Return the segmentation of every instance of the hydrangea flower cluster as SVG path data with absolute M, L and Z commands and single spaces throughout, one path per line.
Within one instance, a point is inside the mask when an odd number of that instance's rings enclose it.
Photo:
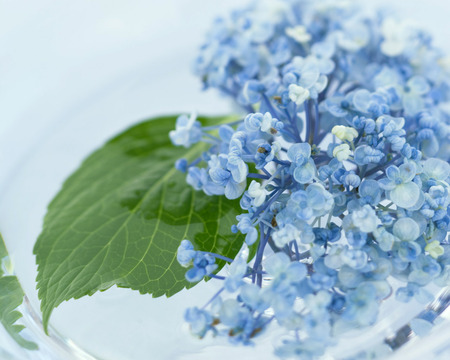
M 211 148 L 191 164 L 181 158 L 176 168 L 187 173 L 187 183 L 209 195 L 223 195 L 229 199 L 240 199 L 242 212 L 232 230 L 245 235 L 245 244 L 257 246 L 256 256 L 249 262 L 241 255 L 234 259 L 197 251 L 188 240 L 183 241 L 178 252 L 179 263 L 190 268 L 185 277 L 195 283 L 207 276 L 223 281 L 223 288 L 205 307 L 188 309 L 185 316 L 194 334 L 202 338 L 208 333 L 227 336 L 234 343 L 249 344 L 273 321 L 284 327 L 293 335 L 275 350 L 280 358 L 313 359 L 323 354 L 327 344 L 333 344 L 335 335 L 347 329 L 369 326 L 376 322 L 380 303 L 394 293 L 399 301 L 430 301 L 429 284 L 450 285 L 450 249 L 447 238 L 450 227 L 449 187 L 450 179 L 450 61 L 433 45 L 429 35 L 409 23 L 379 16 L 367 16 L 348 1 L 263 0 L 216 21 L 195 63 L 195 69 L 206 88 L 215 88 L 235 100 L 247 113 L 238 122 L 205 128 L 195 117 L 180 117 L 170 136 L 175 145 L 188 147 L 200 141 L 208 142 Z M 215 275 L 217 257 L 230 263 L 228 276 Z

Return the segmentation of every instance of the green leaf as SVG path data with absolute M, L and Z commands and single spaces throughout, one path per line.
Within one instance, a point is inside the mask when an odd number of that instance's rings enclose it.
M 4 276 L 4 271 L 0 266 L 0 321 L 6 330 L 15 341 L 21 346 L 32 351 L 39 348 L 36 344 L 25 339 L 19 333 L 24 329 L 23 325 L 14 324 L 23 316 L 20 312 L 16 310 L 22 303 L 24 298 L 24 293 L 16 276 Z M 0 233 L 0 265 L 2 265 L 2 261 L 8 254 L 7 250 L 2 237 Z
M 230 201 L 222 197 L 211 197 L 194 190 L 186 184 L 185 175 L 174 169 L 174 162 L 179 158 L 184 157 L 191 161 L 199 157 L 206 148 L 203 142 L 188 149 L 172 147 L 167 133 L 175 127 L 175 117 L 165 117 L 144 122 L 133 127 L 108 142 L 105 146 L 88 157 L 81 166 L 65 183 L 62 189 L 49 206 L 43 229 L 34 248 L 38 266 L 38 287 L 44 326 L 47 327 L 52 310 L 64 301 L 105 290 L 114 285 L 129 288 L 158 297 L 164 295 L 171 296 L 190 285 L 184 279 L 185 270 L 176 262 L 176 251 L 182 239 L 190 239 L 199 250 L 215 252 L 231 258 L 235 257 L 243 242 L 242 236 L 232 233 L 230 228 L 241 211 L 237 201 Z M 231 122 L 230 118 L 199 119 L 206 125 Z

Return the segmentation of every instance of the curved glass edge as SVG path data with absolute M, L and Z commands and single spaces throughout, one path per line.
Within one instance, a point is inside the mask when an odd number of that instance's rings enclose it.
M 8 281 L 1 284 L 6 285 L 0 287 L 0 295 L 4 308 L 0 310 L 2 316 L 0 324 L 0 358 L 6 360 L 23 360 L 28 359 L 35 360 L 59 360 L 63 359 L 72 360 L 99 360 L 78 347 L 71 341 L 62 337 L 53 329 L 49 329 L 49 336 L 45 335 L 40 316 L 35 312 L 23 291 L 19 282 L 13 271 L 13 265 L 5 245 L 2 235 L 0 233 L 0 279 Z
M 336 357 L 340 360 L 373 359 L 404 360 L 405 359 L 436 359 L 441 360 L 450 358 L 450 344 L 448 341 L 448 336 L 450 329 L 450 287 L 446 287 L 439 292 L 434 301 L 430 302 L 418 315 L 411 319 L 406 321 L 404 325 L 396 329 L 391 336 L 385 337 L 382 342 L 371 348 L 348 357 Z
M 59 335 L 54 329 L 50 328 L 48 337 L 44 332 L 40 316 L 34 311 L 25 295 L 24 300 L 21 306 L 17 310 L 21 312 L 23 316 L 19 322 L 26 327 L 20 333 L 24 338 L 37 344 L 39 348 L 38 350 L 28 350 L 18 345 L 2 327 L 0 330 L 0 358 L 10 360 L 100 360 L 100 358 L 95 357 L 78 347 L 74 342 Z

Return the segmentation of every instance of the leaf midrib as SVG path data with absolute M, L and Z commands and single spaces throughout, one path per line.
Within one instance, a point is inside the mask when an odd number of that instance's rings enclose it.
M 213 222 L 216 227 L 214 232 L 209 227 L 206 234 L 209 241 L 201 240 L 200 244 L 208 249 L 223 245 L 218 238 L 220 231 L 220 216 L 229 210 L 219 208 L 223 205 L 220 197 L 218 203 L 219 207 L 216 220 L 204 209 L 196 213 L 196 202 L 204 203 L 203 197 L 196 201 L 196 191 L 191 190 L 191 196 L 183 196 L 183 214 L 189 211 L 187 216 L 183 215 L 183 227 L 175 235 L 165 227 L 159 226 L 165 214 L 172 214 L 164 205 L 168 196 L 170 179 L 177 172 L 172 165 L 176 158 L 183 155 L 183 151 L 171 151 L 168 157 L 155 151 L 167 149 L 170 142 L 159 143 L 153 147 L 153 139 L 172 125 L 176 117 L 172 117 L 168 126 L 161 119 L 151 122 L 157 126 L 152 128 L 150 121 L 131 128 L 107 143 L 81 164 L 80 172 L 75 172 L 65 183 L 60 192 L 50 204 L 44 223 L 44 229 L 35 247 L 39 268 L 38 281 L 39 297 L 42 301 L 41 307 L 44 313 L 44 326 L 47 330 L 49 317 L 54 307 L 71 298 L 78 298 L 110 287 L 115 284 L 158 296 L 165 295 L 170 296 L 181 290 L 183 281 L 177 267 L 172 268 L 176 258 L 170 237 L 177 241 L 184 231 L 183 237 L 196 234 L 191 223 L 193 216 Z M 102 176 L 100 162 L 104 159 L 109 170 L 118 154 L 115 142 L 123 150 L 131 150 L 132 154 L 141 155 L 136 161 L 131 157 L 121 157 L 126 166 L 118 166 L 116 174 L 127 168 L 132 174 L 123 174 L 124 182 Z M 145 232 L 139 235 L 129 225 L 132 219 L 140 220 L 137 211 L 144 211 L 143 204 L 150 204 L 153 194 L 160 189 L 162 184 L 164 192 L 155 196 L 155 200 L 160 197 L 159 210 L 151 202 L 150 223 L 146 223 Z M 113 205 L 119 201 L 116 194 L 136 180 L 139 192 L 131 198 L 123 212 Z M 168 253 L 162 262 L 154 258 L 145 268 L 144 260 L 155 246 Z M 226 242 L 223 247 L 233 256 L 237 250 L 236 239 L 227 233 Z M 185 155 L 190 162 L 194 153 L 201 154 L 201 146 L 210 146 L 205 144 L 195 144 Z M 206 119 L 206 124 L 223 124 L 236 119 L 235 117 Z M 95 216 L 95 209 L 102 210 L 96 223 L 89 220 L 91 215 Z M 133 146 L 139 141 L 144 134 L 146 138 L 145 147 Z M 95 236 L 100 236 L 94 247 L 90 246 L 89 241 Z M 88 182 L 85 189 L 77 184 L 88 181 L 89 177 L 94 177 L 93 182 Z M 139 237 L 139 246 L 134 249 L 138 244 L 132 241 L 132 234 Z M 112 249 L 118 247 L 118 256 L 111 258 Z M 136 269 L 141 265 L 143 277 L 136 273 Z M 147 160 L 147 156 L 157 159 L 155 164 Z M 159 268 L 156 274 L 151 273 L 152 266 Z M 238 212 L 239 205 L 235 204 L 233 208 L 234 214 Z M 95 199 L 96 190 L 102 194 L 99 199 Z M 68 270 L 61 274 L 56 274 L 63 267 Z M 166 240 L 171 244 L 169 249 L 163 245 Z M 106 188 L 97 187 L 105 180 Z M 158 129 L 158 134 L 152 134 L 151 129 Z M 86 231 L 84 225 L 96 230 Z M 148 169 L 155 171 L 154 175 L 148 173 Z M 112 210 L 104 212 L 109 206 L 113 206 Z M 134 169 L 133 164 L 134 160 L 138 169 Z M 73 236 L 78 241 L 70 242 Z M 169 195 L 174 201 L 177 196 Z M 83 201 L 76 201 L 84 196 Z M 140 138 L 134 139 L 137 133 Z M 152 231 L 151 237 L 146 235 Z M 153 276 L 160 273 L 158 278 Z M 90 203 L 94 199 L 94 204 Z
M 135 206 L 130 212 L 130 213 L 123 223 L 108 242 L 103 248 L 108 247 L 111 243 L 128 223 L 132 217 L 151 193 L 159 187 L 161 183 L 163 183 L 177 172 L 176 168 L 171 168 L 166 174 L 166 175 L 159 179 L 155 184 L 150 187 L 142 198 Z M 52 280 L 54 276 L 58 271 L 61 266 L 66 263 L 76 250 L 81 246 L 98 231 L 94 231 L 77 244 L 77 246 L 72 249 L 69 254 L 66 258 L 66 261 L 61 262 L 53 272 L 47 280 L 47 284 L 51 283 L 47 290 L 50 290 L 52 286 Z M 193 148 L 186 153 L 186 158 L 191 159 L 192 155 L 200 150 L 196 149 L 204 146 L 198 146 Z M 70 228 L 81 216 L 80 216 L 60 235 L 54 243 L 55 245 L 65 234 Z M 75 282 L 78 278 L 84 271 L 91 262 L 87 263 L 89 264 L 85 264 L 85 268 L 74 277 L 71 281 L 71 283 Z M 70 284 L 67 286 L 63 287 L 61 294 L 69 288 Z M 60 295 L 57 300 L 52 303 L 56 304 L 63 295 Z M 122 278 L 127 277 L 131 273 L 129 272 L 121 277 Z M 154 236 L 150 240 L 150 247 L 153 242 Z M 49 258 L 50 256 L 54 247 L 50 249 Z M 160 213 L 157 219 L 160 219 L 161 215 Z

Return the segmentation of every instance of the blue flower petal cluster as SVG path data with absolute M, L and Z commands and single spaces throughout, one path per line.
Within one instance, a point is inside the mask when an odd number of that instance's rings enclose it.
M 186 173 L 188 184 L 210 196 L 223 195 L 229 199 L 239 199 L 242 210 L 232 230 L 243 234 L 244 247 L 252 246 L 257 255 L 247 263 L 241 255 L 234 260 L 196 250 L 190 242 L 182 241 L 178 253 L 178 262 L 188 268 L 186 278 L 194 282 L 210 276 L 223 282 L 223 288 L 203 310 L 192 308 L 185 314 L 193 333 L 201 337 L 210 334 L 228 337 L 233 343 L 250 344 L 272 322 L 277 322 L 290 336 L 275 351 L 282 358 L 314 359 L 324 355 L 328 345 L 335 344 L 335 334 L 375 324 L 384 299 L 393 294 L 400 301 L 428 302 L 432 297 L 426 286 L 433 284 L 441 287 L 450 285 L 450 247 L 447 239 L 450 228 L 450 116 L 444 106 L 450 99 L 450 68 L 441 51 L 433 46 L 430 37 L 408 23 L 397 19 L 367 16 L 352 3 L 338 1 L 260 0 L 215 22 L 195 62 L 195 70 L 206 88 L 215 88 L 235 101 L 242 110 L 241 119 L 229 124 L 205 127 L 193 117 L 181 116 L 170 136 L 175 145 L 188 147 L 200 141 L 210 145 L 202 157 L 191 162 L 180 160 L 175 167 Z M 230 263 L 228 274 L 216 276 L 216 257 Z

